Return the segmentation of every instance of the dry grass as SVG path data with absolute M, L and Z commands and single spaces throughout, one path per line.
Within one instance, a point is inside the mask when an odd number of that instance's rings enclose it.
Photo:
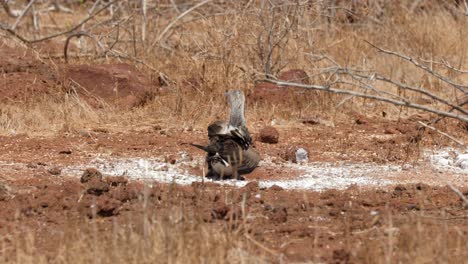
M 120 224 L 114 219 L 111 231 L 103 222 L 95 223 L 104 219 L 89 220 L 78 229 L 72 225 L 66 232 L 58 231 L 55 240 L 56 246 L 44 252 L 44 245 L 37 241 L 41 239 L 26 231 L 12 233 L 13 246 L 3 246 L 0 256 L 1 263 L 262 263 L 266 262 L 262 256 L 252 254 L 252 245 L 245 244 L 237 233 L 211 227 L 201 222 L 178 215 L 165 220 L 135 219 Z
M 427 1 L 410 13 L 407 1 L 393 1 L 382 6 L 385 11 L 381 14 L 371 6 L 355 8 L 356 17 L 352 24 L 346 21 L 344 11 L 338 11 L 335 17 L 329 20 L 321 1 L 296 6 L 292 3 L 283 3 L 283 7 L 270 10 L 267 5 L 232 2 L 210 3 L 193 12 L 176 23 L 160 42 L 155 42 L 160 33 L 177 14 L 172 5 L 157 4 L 149 10 L 146 42 L 139 40 L 141 22 L 138 9 L 131 8 L 125 0 L 110 24 L 106 12 L 95 20 L 103 22 L 100 26 L 91 27 L 95 22 L 89 22 L 88 32 L 100 37 L 102 43 L 109 46 L 115 42 L 116 32 L 119 27 L 119 38 L 113 48 L 117 53 L 109 53 L 107 58 L 74 58 L 70 63 L 106 63 L 122 60 L 137 64 L 144 71 L 155 78 L 162 72 L 171 80 L 169 96 L 158 97 L 146 106 L 129 114 L 111 107 L 100 110 L 85 110 L 81 103 L 73 102 L 63 96 L 50 106 L 48 100 L 40 100 L 27 107 L 34 110 L 26 113 L 12 106 L 2 106 L 0 126 L 1 133 L 8 133 L 13 130 L 19 133 L 46 132 L 56 133 L 64 127 L 77 128 L 124 121 L 139 120 L 168 119 L 167 125 L 174 121 L 202 127 L 215 118 L 220 116 L 225 103 L 222 94 L 226 89 L 241 88 L 248 93 L 252 91 L 256 80 L 262 76 L 265 66 L 259 55 L 264 50 L 267 36 L 265 32 L 271 29 L 278 33 L 270 41 L 279 45 L 272 51 L 272 62 L 278 65 L 270 67 L 273 75 L 284 69 L 304 69 L 311 77 L 311 82 L 320 85 L 327 81 L 322 69 L 331 65 L 327 60 L 317 60 L 317 56 L 327 56 L 343 66 L 377 71 L 397 81 L 423 87 L 445 98 L 452 98 L 458 94 L 435 78 L 396 58 L 381 54 L 362 40 L 421 59 L 436 61 L 447 60 L 453 65 L 462 69 L 467 68 L 466 58 L 468 51 L 466 46 L 468 22 L 466 16 L 455 16 L 436 1 Z M 351 111 L 356 111 L 371 115 L 385 111 L 394 119 L 411 114 L 415 111 L 380 103 L 353 98 L 336 108 L 344 97 L 325 94 L 318 94 L 294 105 L 287 104 L 251 103 L 248 115 L 249 120 L 294 119 L 317 114 L 330 117 Z M 71 24 L 80 21 L 80 17 L 61 13 L 43 16 L 43 25 L 48 25 L 61 18 Z M 433 63 L 426 64 L 461 83 L 467 82 L 467 75 L 453 72 Z M 82 39 L 81 52 L 90 51 L 93 56 L 95 44 L 88 39 Z M 192 89 L 184 83 L 188 79 L 198 80 L 200 85 L 194 92 L 182 93 Z M 27 36 L 32 36 L 26 22 L 19 32 Z M 40 31 L 42 35 L 50 34 L 53 30 L 45 26 Z M 407 93 L 408 99 L 417 100 L 421 95 Z M 386 87 L 389 91 L 401 94 L 399 90 L 393 87 Z M 116 54 L 123 55 L 133 59 L 115 58 Z M 76 9 L 83 11 L 90 6 L 84 5 Z M 269 23 L 268 17 L 275 17 L 275 23 Z M 70 52 L 75 53 L 80 51 L 73 48 Z
M 154 78 L 163 72 L 171 82 L 167 94 L 156 98 L 143 107 L 128 111 L 109 106 L 102 109 L 93 109 L 77 98 L 62 94 L 37 99 L 23 105 L 5 104 L 0 106 L 0 134 L 54 135 L 64 132 L 74 132 L 95 127 L 121 128 L 155 124 L 204 128 L 208 122 L 224 116 L 225 102 L 222 94 L 227 89 L 240 88 L 249 93 L 253 91 L 255 80 L 261 77 L 265 68 L 259 57 L 258 37 L 265 29 L 260 18 L 268 17 L 271 13 L 261 7 L 261 1 L 249 1 L 250 5 L 236 1 L 213 2 L 193 12 L 178 23 L 162 42 L 152 45 L 159 34 L 178 14 L 171 5 L 157 4 L 148 11 L 149 20 L 145 42 L 139 41 L 141 20 L 137 9 L 132 8 L 129 1 L 123 1 L 122 13 L 116 15 L 114 22 L 120 23 L 120 39 L 113 48 L 131 59 L 121 59 L 111 55 L 106 58 L 93 58 L 94 44 L 85 39 L 83 50 L 91 52 L 90 56 L 72 59 L 70 63 L 109 63 L 119 61 L 134 63 L 143 71 Z M 421 1 L 425 7 L 409 11 L 409 1 L 387 1 L 382 14 L 372 9 L 357 10 L 358 17 L 354 23 L 344 21 L 344 12 L 329 20 L 320 0 L 298 7 L 293 17 L 286 8 L 277 10 L 278 23 L 294 23 L 272 55 L 279 65 L 271 70 L 275 76 L 283 69 L 304 69 L 311 77 L 311 83 L 323 84 L 326 80 L 321 71 L 330 64 L 324 60 L 316 60 L 317 56 L 326 55 L 341 65 L 375 70 L 396 80 L 423 87 L 448 99 L 458 95 L 435 78 L 398 59 L 380 54 L 362 40 L 421 59 L 436 61 L 446 60 L 458 68 L 468 70 L 468 16 L 455 16 L 436 1 Z M 244 238 L 228 230 L 214 230 L 197 222 L 151 221 L 143 226 L 145 233 L 119 224 L 111 231 L 95 231 L 96 225 L 92 220 L 84 230 L 72 232 L 66 237 L 56 256 L 45 256 L 36 250 L 33 236 L 26 236 L 17 240 L 16 248 L 3 250 L 0 261 L 8 263 L 155 263 L 255 263 L 264 261 L 262 257 L 249 252 L 253 251 Z M 390 238 L 391 227 L 384 227 L 357 249 L 355 257 L 365 263 L 461 263 L 466 260 L 467 249 L 466 233 L 436 221 L 426 225 L 416 221 L 416 228 L 412 225 L 402 227 Z M 395 119 L 416 112 L 385 104 L 358 99 L 348 100 L 336 109 L 344 97 L 327 94 L 317 94 L 310 100 L 304 100 L 294 106 L 286 102 L 276 104 L 249 102 L 247 117 L 250 122 L 262 120 L 281 119 L 292 120 L 317 114 L 330 118 L 345 116 L 347 112 L 356 111 L 373 116 L 383 111 L 387 112 L 390 118 Z M 91 29 L 92 21 L 87 27 L 91 33 L 101 36 L 101 42 L 109 45 L 114 42 L 117 27 L 110 22 Z M 77 15 L 51 14 L 43 17 L 43 25 L 70 25 L 80 20 Z M 468 82 L 468 75 L 446 70 L 438 64 L 427 64 L 462 84 Z M 183 82 L 188 79 L 200 80 L 200 86 L 194 91 L 186 93 L 189 87 Z M 35 34 L 26 20 L 20 28 L 21 34 L 31 37 Z M 82 15 L 91 3 L 75 7 Z M 51 27 L 43 27 L 39 33 L 45 35 L 52 32 Z M 107 21 L 109 14 L 97 17 L 95 21 Z M 277 24 L 274 29 L 281 32 L 286 24 Z M 11 45 L 19 45 L 17 40 L 5 40 Z M 53 24 L 60 19 L 66 23 Z M 413 94 L 409 94 L 415 100 L 419 99 Z M 101 238 L 96 242 L 97 233 Z
M 13 242 L 12 246 L 1 246 L 0 257 L 1 263 L 262 263 L 281 262 L 286 257 L 245 235 L 243 231 L 248 229 L 249 224 L 243 223 L 231 230 L 229 221 L 224 227 L 213 227 L 175 207 L 172 214 L 162 219 L 132 218 L 118 222 L 113 218 L 111 226 L 108 220 L 98 218 L 84 221 L 78 230 L 73 224 L 68 230 L 57 230 L 54 248 L 44 251 L 40 236 L 36 236 L 23 228 L 19 228 L 6 238 Z M 382 219 L 383 224 L 366 230 L 350 232 L 346 216 L 343 221 L 344 227 L 339 239 L 344 250 L 349 256 L 344 258 L 356 263 L 462 263 L 466 260 L 468 249 L 466 229 L 453 223 L 463 221 L 464 218 L 411 216 L 393 216 L 389 214 Z M 310 245 L 310 250 L 319 250 L 315 260 L 311 259 L 309 263 L 318 263 L 323 255 L 330 255 L 324 248 L 316 248 L 316 243 L 327 243 L 319 238 L 314 245 Z M 320 232 L 327 232 L 327 228 L 323 229 L 318 228 L 316 237 L 322 237 Z M 332 257 L 338 261 L 340 257 Z

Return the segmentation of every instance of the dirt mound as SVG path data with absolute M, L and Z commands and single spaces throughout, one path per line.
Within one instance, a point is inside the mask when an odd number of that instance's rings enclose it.
M 306 84 L 310 84 L 309 78 L 307 74 L 304 70 L 296 69 L 291 69 L 293 70 L 288 70 L 281 73 L 279 77 L 279 79 L 284 81 L 297 83 Z
M 0 82 L 0 102 L 22 103 L 40 98 L 46 95 L 63 93 L 63 85 L 68 92 L 75 91 L 79 96 L 87 101 L 91 106 L 100 107 L 106 104 L 114 104 L 126 108 L 130 108 L 143 105 L 154 97 L 156 86 L 144 75 L 132 66 L 124 63 L 116 64 L 88 65 L 59 65 L 55 68 L 39 58 L 33 51 L 19 48 L 13 48 L 0 43 L 0 72 L 2 76 L 2 82 Z
M 253 100 L 258 101 L 266 101 L 274 103 L 285 102 L 293 103 L 298 103 L 304 100 L 304 96 L 315 96 L 317 92 L 297 87 L 285 87 L 270 83 L 266 82 L 261 82 L 256 84 L 253 93 L 249 95 Z M 310 84 L 309 78 L 306 72 L 302 70 L 298 69 L 293 69 L 282 72 L 279 76 L 279 80 L 303 84 Z
M 57 91 L 54 87 L 56 87 L 59 79 L 55 70 L 44 62 L 39 60 L 33 53 L 29 51 L 12 48 L 4 44 L 0 44 L 0 72 L 2 75 L 2 82 L 0 82 L 0 102 L 22 102 L 27 101 L 40 94 L 49 94 Z
M 101 107 L 105 103 L 114 103 L 122 107 L 130 108 L 143 105 L 154 97 L 155 89 L 150 80 L 131 65 L 123 63 L 118 64 L 86 65 L 71 65 L 67 67 L 65 75 L 65 86 L 68 91 L 74 91 L 94 107 Z

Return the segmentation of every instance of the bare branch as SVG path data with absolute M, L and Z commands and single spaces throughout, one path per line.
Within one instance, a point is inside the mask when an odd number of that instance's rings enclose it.
M 85 36 L 91 39 L 101 48 L 102 48 L 102 46 L 98 40 L 93 36 L 88 33 L 84 32 L 78 32 L 68 36 L 65 42 L 64 51 L 64 55 L 65 63 L 68 63 L 68 58 L 67 53 L 70 40 L 74 37 L 76 37 L 78 38 L 82 36 Z
M 377 46 L 366 40 L 363 40 L 367 43 L 381 52 L 390 55 L 403 59 L 410 62 L 417 67 L 429 73 L 434 76 L 438 79 L 444 82 L 449 84 L 459 90 L 465 94 L 467 94 L 468 93 L 467 88 L 468 90 L 468 86 L 456 83 L 451 80 L 432 70 L 426 66 L 419 63 L 418 61 L 411 57 L 392 51 L 386 50 Z
M 468 122 L 468 116 L 435 109 L 418 104 L 408 101 L 404 101 L 387 98 L 382 96 L 378 96 L 347 90 L 335 88 L 328 86 L 313 85 L 309 85 L 298 83 L 289 82 L 273 80 L 269 79 L 262 80 L 263 81 L 273 83 L 280 86 L 285 86 L 302 88 L 316 90 L 324 91 L 332 93 L 352 95 L 358 97 L 372 99 L 393 104 L 398 106 L 402 106 L 417 109 L 436 114 L 442 116 L 448 117 L 466 122 Z
M 29 44 L 36 43 L 48 40 L 73 32 L 92 19 L 100 13 L 111 5 L 115 3 L 121 1 L 119 0 L 115 0 L 108 3 L 92 15 L 90 15 L 79 23 L 73 27 L 71 29 L 54 34 L 41 38 L 33 40 L 29 40 L 18 34 L 16 31 L 9 27 L 4 25 L 0 24 L 0 29 L 4 30 L 8 32 L 23 42 L 24 42 Z
M 375 73 L 369 76 L 358 73 L 351 69 L 343 68 L 338 68 L 337 71 L 340 72 L 361 78 L 364 78 L 369 80 L 373 80 L 373 79 L 385 82 L 406 90 L 408 90 L 419 93 L 425 95 L 446 105 L 450 106 L 454 109 L 459 111 L 468 116 L 468 110 L 467 110 L 448 101 L 424 89 L 407 85 L 396 81 L 394 81 L 377 73 Z
M 181 14 L 175 19 L 170 23 L 165 28 L 151 45 L 151 48 L 155 48 L 153 47 L 162 40 L 170 29 L 181 19 L 185 16 L 190 13 L 194 10 L 214 0 L 205 0 L 190 8 Z
M 142 16 L 142 29 L 141 27 L 142 33 L 142 39 L 143 43 L 145 43 L 146 37 L 147 18 L 147 0 L 141 0 Z
M 22 19 L 27 13 L 29 10 L 37 0 L 31 0 L 22 12 L 15 22 L 11 28 L 13 30 L 15 30 L 18 25 Z

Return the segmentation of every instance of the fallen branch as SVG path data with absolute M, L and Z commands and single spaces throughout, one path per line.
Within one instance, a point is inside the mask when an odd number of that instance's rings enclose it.
M 260 81 L 269 82 L 281 86 L 285 86 L 317 90 L 333 93 L 339 94 L 343 94 L 352 95 L 357 97 L 366 98 L 389 103 L 394 105 L 407 107 L 417 109 L 436 114 L 442 116 L 448 117 L 462 121 L 468 122 L 468 116 L 466 115 L 449 112 L 435 109 L 418 104 L 408 101 L 404 101 L 387 98 L 382 96 L 378 96 L 364 93 L 354 91 L 335 88 L 328 86 L 313 85 L 309 85 L 298 83 L 289 82 L 273 80 L 269 79 L 264 79 Z
M 11 10 L 8 5 L 7 0 L 2 0 L 1 3 L 6 13 L 11 17 L 16 18 L 21 14 L 19 10 Z
M 452 140 L 460 145 L 464 147 L 466 147 L 466 145 L 462 142 L 458 140 L 452 136 L 433 127 L 420 121 L 418 121 L 418 123 L 425 127 L 437 132 L 438 133 Z
M 468 199 L 464 196 L 462 192 L 452 185 L 453 184 L 448 183 L 449 188 L 457 194 L 461 199 L 464 203 L 465 204 L 465 208 L 468 207 Z

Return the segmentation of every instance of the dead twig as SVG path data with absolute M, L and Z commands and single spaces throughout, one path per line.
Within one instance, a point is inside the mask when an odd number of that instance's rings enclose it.
M 257 241 L 247 234 L 243 235 L 250 241 L 257 246 L 262 249 L 271 254 L 275 256 L 279 255 L 278 254 L 277 252 L 265 246 L 259 242 Z
M 67 53 L 70 40 L 74 37 L 80 38 L 79 37 L 85 36 L 91 39 L 102 49 L 103 49 L 102 44 L 93 36 L 88 33 L 84 32 L 78 32 L 68 36 L 65 42 L 64 49 L 64 55 L 65 63 L 68 63 L 68 57 Z

